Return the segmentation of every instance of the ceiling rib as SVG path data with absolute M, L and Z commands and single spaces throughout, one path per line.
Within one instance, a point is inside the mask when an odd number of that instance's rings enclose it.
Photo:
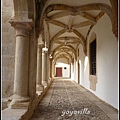
M 49 23 L 56 25 L 60 27 L 62 27 L 66 29 L 67 29 L 67 25 L 65 25 L 65 24 L 61 22 L 56 20 L 51 20 L 53 21 L 49 21 Z
M 79 15 L 89 20 L 95 24 L 96 22 L 96 21 L 95 17 L 94 17 L 86 12 L 80 12 Z
M 68 24 L 68 29 L 72 29 L 73 19 L 74 21 L 74 16 L 70 15 L 69 21 Z
M 85 22 L 81 22 L 77 24 L 73 24 L 72 27 L 73 29 L 77 28 L 84 27 L 91 25 L 94 25 L 94 23 L 90 21 L 83 21 Z
M 61 12 L 55 13 L 55 14 L 51 16 L 46 18 L 48 21 L 52 21 L 52 20 L 66 16 L 70 14 L 70 11 L 63 11 Z
M 85 52 L 86 48 L 86 43 L 87 37 L 91 29 L 97 22 L 105 13 L 103 12 L 106 12 L 110 17 L 111 19 L 111 7 L 105 4 L 97 3 L 92 3 L 94 4 L 89 4 L 81 6 L 76 7 L 74 6 L 70 6 L 61 4 L 53 5 L 48 6 L 48 7 L 45 14 L 46 14 L 46 19 L 49 24 L 52 24 L 57 26 L 64 28 L 55 34 L 55 32 L 50 33 L 54 35 L 50 35 L 53 36 L 51 40 L 50 38 L 50 51 L 52 47 L 52 50 L 53 54 L 57 53 L 62 50 L 65 52 L 70 51 L 76 55 L 75 50 L 74 48 L 77 43 L 81 43 Z M 96 13 L 95 14 L 93 10 L 99 10 L 97 13 L 100 11 L 100 12 L 97 16 Z M 56 14 L 56 11 L 54 13 L 54 10 L 62 10 L 61 12 L 59 11 Z M 88 31 L 87 33 L 82 30 L 86 30 Z M 53 49 L 53 44 L 56 45 Z M 81 22 L 79 22 L 77 24 L 77 20 Z M 72 35 L 69 33 L 67 32 L 71 32 L 72 34 Z M 61 35 L 66 37 L 60 37 Z M 74 36 L 72 37 L 67 37 L 69 36 Z M 92 11 L 92 12 L 90 11 L 91 9 Z M 85 27 L 84 28 L 84 29 L 81 28 Z M 68 23 L 65 22 L 67 22 L 68 20 Z M 80 28 L 82 29 L 77 29 Z M 50 30 L 52 30 L 51 28 Z M 76 16 L 77 15 L 79 16 Z M 66 21 L 65 20 L 66 18 Z M 86 27 L 87 26 L 89 27 Z M 77 37 L 74 37 L 75 36 Z M 55 43 L 57 44 L 54 44 Z M 69 47 L 70 46 L 72 47 Z

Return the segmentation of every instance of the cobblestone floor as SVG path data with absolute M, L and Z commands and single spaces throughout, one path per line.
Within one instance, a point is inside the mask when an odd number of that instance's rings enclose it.
M 59 80 L 54 80 L 51 86 L 46 94 L 38 106 L 30 120 L 118 120 L 118 114 L 116 110 L 105 104 L 103 102 L 88 91 L 79 85 L 73 82 L 74 81 L 67 80 L 57 79 Z

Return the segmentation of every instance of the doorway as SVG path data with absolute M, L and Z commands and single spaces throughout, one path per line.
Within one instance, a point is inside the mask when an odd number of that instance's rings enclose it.
M 56 77 L 62 77 L 62 67 L 57 67 L 56 70 Z

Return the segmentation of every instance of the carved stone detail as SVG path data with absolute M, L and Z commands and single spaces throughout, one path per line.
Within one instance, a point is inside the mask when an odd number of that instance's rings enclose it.
M 89 76 L 90 84 L 90 89 L 91 89 L 95 91 L 96 91 L 97 78 L 97 76 L 91 75 Z

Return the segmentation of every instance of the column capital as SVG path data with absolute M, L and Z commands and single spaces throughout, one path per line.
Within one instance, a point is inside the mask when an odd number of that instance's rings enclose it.
M 19 21 L 12 19 L 10 19 L 9 22 L 13 28 L 14 27 L 16 29 L 21 29 L 30 31 L 32 29 L 33 25 L 33 21 L 32 20 L 28 21 Z
M 42 48 L 44 47 L 44 44 L 38 44 L 38 52 L 42 52 Z
M 30 31 L 33 27 L 33 22 L 31 21 L 17 21 L 12 19 L 8 22 L 10 23 L 13 28 L 14 26 L 14 28 L 16 31 L 16 36 L 22 36 L 20 35 L 27 37 L 29 37 L 29 33 Z
M 37 32 L 42 33 L 43 32 L 43 28 L 35 26 L 37 27 L 35 27 L 36 31 Z
M 36 37 L 38 38 L 40 33 L 44 32 L 43 31 L 43 28 L 37 27 L 35 27 Z
M 38 48 L 43 48 L 44 46 L 44 44 L 38 44 Z
M 42 50 L 42 53 L 48 53 L 48 48 L 44 47 Z
M 42 53 L 48 53 L 48 51 L 42 50 Z

